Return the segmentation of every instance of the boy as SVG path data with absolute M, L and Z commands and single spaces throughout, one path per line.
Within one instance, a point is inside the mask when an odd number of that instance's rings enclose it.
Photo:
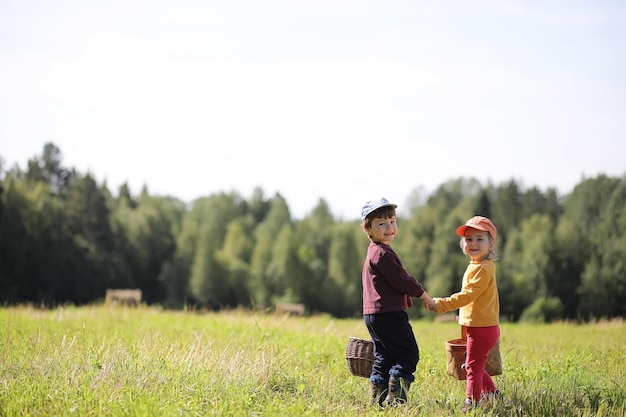
M 433 302 L 420 283 L 405 270 L 399 257 L 389 244 L 397 235 L 396 211 L 397 205 L 389 203 L 384 197 L 378 200 L 369 201 L 363 206 L 361 214 L 362 228 L 370 240 L 362 272 L 363 294 L 363 311 L 365 324 L 374 344 L 374 362 L 370 378 L 371 386 L 372 403 L 382 406 L 401 404 L 407 401 L 407 392 L 412 382 L 419 358 L 419 349 L 406 310 L 413 305 L 411 297 L 421 298 L 425 306 Z

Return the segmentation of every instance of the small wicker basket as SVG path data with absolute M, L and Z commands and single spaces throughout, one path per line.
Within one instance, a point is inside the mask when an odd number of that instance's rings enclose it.
M 366 340 L 354 337 L 349 337 L 346 353 L 346 359 L 349 370 L 352 375 L 369 378 L 371 374 L 374 360 L 373 349 L 373 342 L 369 340 Z
M 466 375 L 465 364 L 467 343 L 466 339 L 461 338 L 446 341 L 447 367 L 447 374 L 461 380 L 466 380 Z M 489 353 L 485 367 L 485 368 L 489 375 L 493 376 L 502 374 L 502 363 L 499 346 L 499 339 L 498 341 Z

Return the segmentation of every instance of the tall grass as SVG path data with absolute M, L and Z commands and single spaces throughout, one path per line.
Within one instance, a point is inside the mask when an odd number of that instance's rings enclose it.
M 382 412 L 369 406 L 369 387 L 367 379 L 350 375 L 344 357 L 348 336 L 368 337 L 361 319 L 339 320 L 324 316 L 298 318 L 241 311 L 222 313 L 168 312 L 146 307 L 130 308 L 99 305 L 79 308 L 70 307 L 48 310 L 21 307 L 0 309 L 0 416 L 380 416 Z M 490 408 L 474 410 L 473 415 L 528 416 L 626 416 L 626 325 L 622 320 L 588 325 L 567 324 L 537 325 L 503 324 L 501 342 L 505 373 L 494 378 L 504 397 Z M 464 398 L 465 382 L 456 380 L 446 374 L 445 340 L 456 338 L 460 330 L 456 324 L 415 321 L 413 325 L 422 356 L 409 395 L 409 404 L 384 412 L 386 416 L 414 416 L 461 415 L 460 406 Z

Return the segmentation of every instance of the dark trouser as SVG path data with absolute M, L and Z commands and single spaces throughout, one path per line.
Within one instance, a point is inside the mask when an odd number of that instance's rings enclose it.
M 364 321 L 374 344 L 374 362 L 370 381 L 376 384 L 387 384 L 390 375 L 400 376 L 409 382 L 414 382 L 414 376 L 419 358 L 419 349 L 411 326 L 409 322 L 408 314 L 404 311 L 393 312 L 364 315 Z

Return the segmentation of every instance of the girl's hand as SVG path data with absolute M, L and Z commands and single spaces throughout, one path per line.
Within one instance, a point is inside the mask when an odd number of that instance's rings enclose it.
M 428 303 L 424 303 L 426 304 L 425 306 L 430 310 L 435 312 L 437 311 L 436 304 L 436 298 L 431 298 Z

